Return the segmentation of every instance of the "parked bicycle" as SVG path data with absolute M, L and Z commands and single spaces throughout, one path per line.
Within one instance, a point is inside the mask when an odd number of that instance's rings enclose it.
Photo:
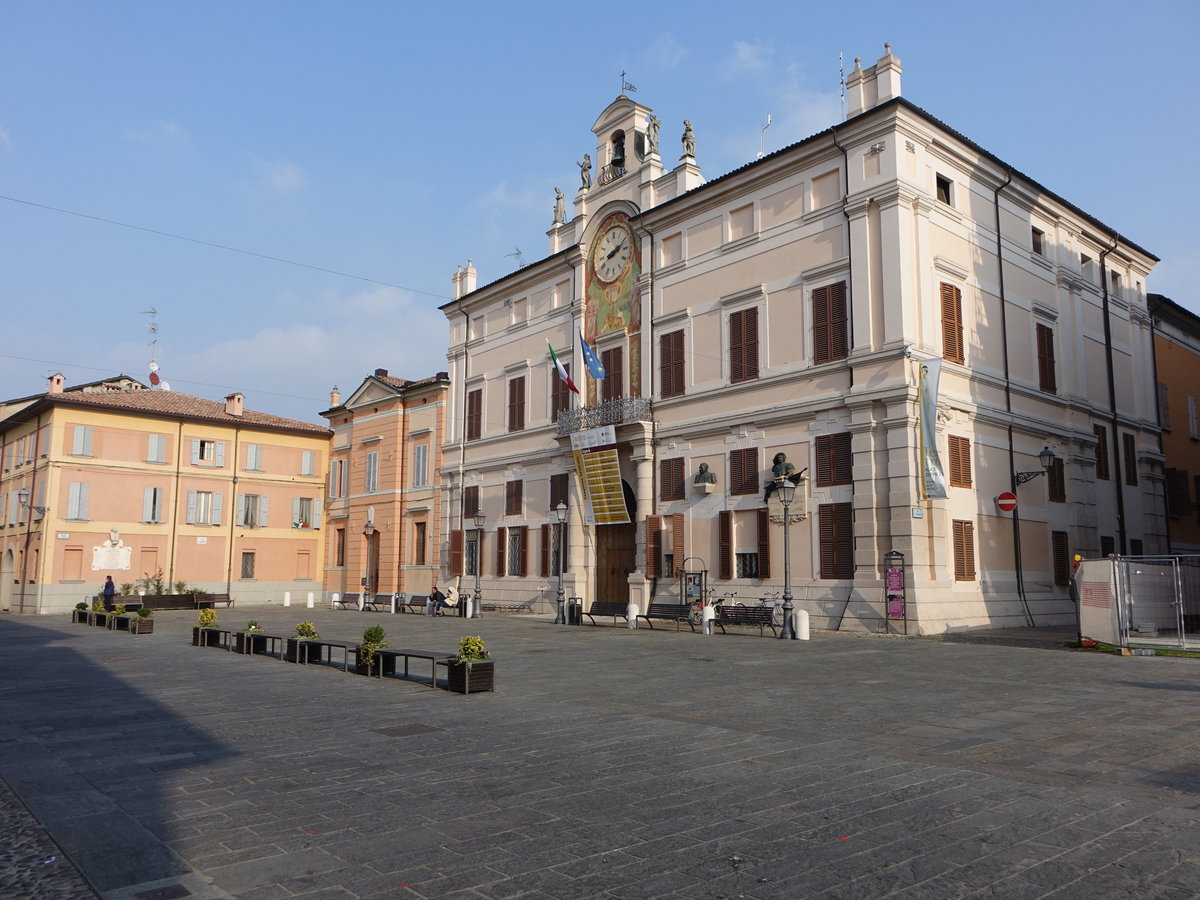
M 761 607 L 770 607 L 772 610 L 772 623 L 777 627 L 782 626 L 784 619 L 784 609 L 779 599 L 781 595 L 777 590 L 776 592 L 765 592 L 763 596 L 759 599 L 758 605 Z M 739 602 L 735 605 L 746 607 L 747 603 Z
M 727 602 L 731 604 L 736 596 L 738 591 L 730 591 L 723 594 L 721 598 L 715 601 L 711 598 L 715 592 L 715 588 L 707 588 L 703 600 L 699 599 L 693 602 L 687 620 L 693 625 L 701 625 L 703 621 L 703 608 L 710 606 L 718 609 Z

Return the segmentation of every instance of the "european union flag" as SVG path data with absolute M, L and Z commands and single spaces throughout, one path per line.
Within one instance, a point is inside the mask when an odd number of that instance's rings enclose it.
M 603 380 L 605 377 L 605 369 L 599 358 L 580 332 L 580 336 L 582 347 L 582 352 L 584 361 L 592 377 L 597 380 Z

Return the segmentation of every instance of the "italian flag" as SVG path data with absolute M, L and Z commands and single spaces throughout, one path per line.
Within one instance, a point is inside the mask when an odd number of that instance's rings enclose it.
M 579 394 L 579 390 L 571 379 L 564 366 L 560 361 L 548 341 L 547 343 L 550 356 L 557 370 L 559 376 L 563 383 L 574 393 Z

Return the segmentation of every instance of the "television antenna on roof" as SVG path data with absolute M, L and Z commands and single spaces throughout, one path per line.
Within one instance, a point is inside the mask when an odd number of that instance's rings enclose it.
M 523 268 L 527 265 L 522 251 L 518 247 L 514 247 L 514 252 L 506 254 L 504 255 L 508 258 L 515 258 L 517 262 L 518 268 Z
M 157 310 L 153 307 L 139 314 L 151 316 L 151 320 L 146 325 L 152 336 L 149 346 L 151 350 L 151 359 L 148 367 L 150 372 L 149 379 L 152 388 L 157 388 L 162 390 L 169 391 L 170 387 L 168 383 L 162 381 L 158 373 L 157 352 L 158 334 Z

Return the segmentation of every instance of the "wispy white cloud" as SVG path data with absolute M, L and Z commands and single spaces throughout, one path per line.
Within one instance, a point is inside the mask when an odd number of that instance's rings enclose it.
M 674 69 L 681 63 L 687 54 L 687 49 L 680 44 L 672 34 L 668 32 L 662 35 L 645 49 L 644 56 L 649 63 L 663 69 Z
M 12 149 L 12 144 L 10 134 L 6 128 L 0 127 L 0 148 L 6 152 L 10 152 Z
M 734 77 L 746 74 L 757 74 L 765 71 L 770 67 L 774 54 L 774 48 L 761 43 L 737 40 L 733 42 L 730 53 L 722 63 L 721 70 L 726 77 Z
M 309 177 L 304 168 L 290 160 L 279 158 L 268 160 L 255 156 L 251 156 L 252 163 L 257 173 L 257 186 L 279 194 L 296 194 L 308 185 Z
M 547 198 L 545 190 L 529 187 L 517 190 L 511 189 L 507 181 L 499 181 L 478 200 L 476 205 L 484 208 L 501 209 L 515 209 L 527 211 L 534 211 L 548 204 L 551 209 L 554 197 L 552 191 Z
M 148 145 L 182 145 L 190 142 L 190 134 L 187 129 L 178 123 L 169 121 L 155 120 L 141 128 L 129 131 L 125 134 L 127 139 L 136 143 Z

